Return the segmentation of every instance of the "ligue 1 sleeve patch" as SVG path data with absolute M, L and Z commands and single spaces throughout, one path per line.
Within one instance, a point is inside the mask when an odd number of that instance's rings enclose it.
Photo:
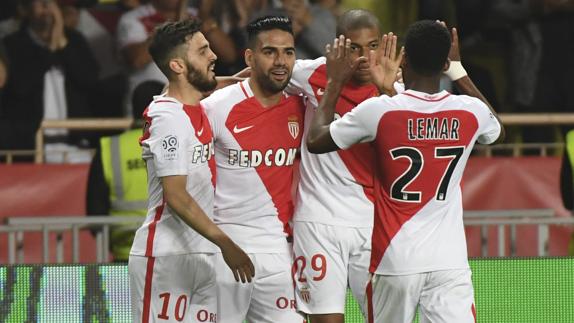
M 162 156 L 164 160 L 176 160 L 178 157 L 178 145 L 179 145 L 177 136 L 173 135 L 168 135 L 163 138 L 162 143 L 162 148 L 163 152 Z

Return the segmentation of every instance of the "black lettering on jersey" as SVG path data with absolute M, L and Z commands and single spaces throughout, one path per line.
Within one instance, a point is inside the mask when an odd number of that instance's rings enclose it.
M 197 163 L 204 163 L 208 161 L 213 157 L 214 153 L 214 151 L 213 142 L 210 142 L 206 144 L 195 145 L 193 148 L 192 159 L 192 163 L 196 164 Z
M 263 152 L 258 150 L 241 150 L 229 149 L 228 154 L 228 161 L 229 165 L 235 165 L 246 168 L 251 167 L 255 168 L 264 165 L 269 167 L 276 166 L 292 166 L 295 160 L 297 152 L 297 148 L 292 148 L 286 149 L 281 148 L 277 149 L 270 149 Z
M 412 141 L 417 140 L 459 140 L 459 135 L 460 121 L 456 118 L 416 118 L 416 120 L 411 119 L 407 119 L 407 138 Z

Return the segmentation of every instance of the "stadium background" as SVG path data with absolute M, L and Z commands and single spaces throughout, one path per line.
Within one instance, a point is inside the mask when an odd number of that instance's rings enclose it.
M 409 23 L 420 18 L 439 18 L 459 27 L 463 43 L 463 61 L 470 74 L 499 112 L 520 114 L 529 113 L 532 121 L 511 123 L 507 128 L 509 149 L 493 153 L 494 157 L 486 158 L 487 153 L 477 152 L 469 162 L 463 183 L 465 209 L 489 211 L 523 209 L 552 209 L 556 218 L 569 218 L 572 214 L 562 206 L 559 188 L 560 166 L 564 136 L 574 123 L 574 102 L 571 87 L 574 82 L 574 21 L 572 0 L 490 1 L 444 0 L 351 0 L 333 1 L 309 0 L 313 3 L 331 3 L 350 8 L 362 7 L 373 10 L 383 21 L 383 29 L 396 32 L 400 37 Z M 55 234 L 49 236 L 50 247 L 48 261 L 43 262 L 41 233 L 26 233 L 24 237 L 22 265 L 8 265 L 7 235 L 0 232 L 0 322 L 130 322 L 127 270 L 125 265 L 95 264 L 94 238 L 86 229 L 81 234 L 80 264 L 72 264 L 69 232 L 64 234 L 64 263 L 56 265 Z M 550 225 L 545 254 L 552 258 L 538 257 L 538 231 L 535 225 L 517 226 L 515 240 L 506 239 L 502 249 L 506 255 L 513 253 L 516 258 L 480 258 L 484 241 L 479 227 L 467 227 L 466 231 L 475 287 L 478 321 L 491 323 L 530 322 L 535 323 L 574 322 L 574 259 L 566 257 L 568 244 L 572 236 L 573 226 Z M 0 221 L 9 217 L 32 216 L 84 216 L 88 164 L 38 165 L 27 163 L 0 166 Z M 492 225 L 487 232 L 486 253 L 489 257 L 497 256 L 500 233 Z M 537 71 L 539 87 L 530 91 L 519 88 L 517 80 L 533 79 L 531 71 Z M 356 304 L 348 298 L 347 322 L 362 322 Z M 526 3 L 533 6 L 531 12 L 518 18 L 517 11 L 508 11 L 503 16 L 504 8 Z M 0 20 L 6 21 L 16 0 L 1 0 Z M 6 125 L 0 111 L 0 149 L 14 138 L 3 132 Z M 530 43 L 519 43 L 522 36 L 528 38 L 537 26 L 544 40 L 542 49 L 535 36 Z M 525 53 L 537 53 L 542 50 L 540 61 L 520 66 Z M 78 3 L 93 4 L 96 0 L 57 0 L 61 5 L 71 7 Z M 536 92 L 537 99 L 525 103 L 522 99 L 525 94 Z M 567 11 L 547 9 L 557 5 L 572 6 Z M 543 144 L 529 150 L 524 145 L 532 142 Z M 116 0 L 99 0 L 100 4 L 113 5 Z M 8 163 L 9 159 L 0 151 L 0 161 Z M 116 113 L 92 117 L 119 117 Z M 553 117 L 546 114 L 553 112 L 566 113 Z M 507 237 L 512 233 L 508 226 L 504 230 Z

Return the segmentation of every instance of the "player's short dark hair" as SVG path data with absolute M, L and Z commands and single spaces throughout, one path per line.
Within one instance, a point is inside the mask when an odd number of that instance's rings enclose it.
M 292 23 L 289 17 L 282 16 L 265 16 L 256 19 L 247 25 L 247 30 L 248 38 L 247 47 L 254 50 L 255 46 L 257 37 L 261 32 L 278 29 L 289 33 L 293 36 Z
M 376 28 L 381 34 L 381 28 L 379 19 L 370 11 L 363 9 L 352 9 L 345 12 L 338 18 L 336 28 L 336 35 L 338 36 L 342 34 L 345 35 L 347 32 L 355 30 L 369 28 L 367 29 Z
M 427 76 L 434 75 L 441 72 L 447 60 L 451 44 L 451 37 L 449 31 L 442 25 L 436 21 L 428 20 L 421 20 L 410 25 L 407 31 L 405 39 L 405 50 L 407 62 L 416 73 Z
M 169 66 L 169 61 L 179 55 L 178 51 L 183 44 L 196 33 L 200 31 L 201 22 L 196 19 L 189 19 L 175 22 L 167 22 L 159 26 L 154 30 L 149 47 L 149 52 L 153 60 L 159 68 L 169 79 L 172 72 Z

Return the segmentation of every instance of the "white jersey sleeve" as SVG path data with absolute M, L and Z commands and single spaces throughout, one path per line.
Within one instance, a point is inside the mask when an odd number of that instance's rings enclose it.
M 379 118 L 376 118 L 374 112 L 376 111 L 375 107 L 381 105 L 382 97 L 374 97 L 363 102 L 339 119 L 330 124 L 330 133 L 336 145 L 342 149 L 347 149 L 357 143 L 369 142 L 375 140 Z
M 189 146 L 189 140 L 196 137 L 187 121 L 187 116 L 179 109 L 170 109 L 167 107 L 163 109 L 155 109 L 149 112 L 148 116 L 153 120 L 149 130 L 150 136 L 142 142 L 142 146 L 150 148 L 143 151 L 150 155 L 143 155 L 144 159 L 153 161 L 158 177 L 188 174 L 188 167 L 194 167 L 193 164 L 188 164 L 188 151 L 184 148 Z M 175 105 L 178 103 L 166 102 L 160 104 L 169 105 Z
M 479 131 L 477 141 L 481 144 L 491 144 L 497 140 L 501 133 L 501 126 L 498 120 L 490 110 L 488 106 L 483 102 L 478 99 L 474 99 L 477 101 L 476 105 L 478 106 L 476 115 L 478 119 L 479 125 Z
M 312 100 L 310 106 L 315 107 L 318 105 L 316 94 L 309 82 L 311 76 L 319 66 L 324 65 L 326 61 L 325 57 L 320 57 L 313 60 L 296 60 L 290 81 L 286 90 L 289 94 L 296 95 L 304 95 L 308 100 Z

